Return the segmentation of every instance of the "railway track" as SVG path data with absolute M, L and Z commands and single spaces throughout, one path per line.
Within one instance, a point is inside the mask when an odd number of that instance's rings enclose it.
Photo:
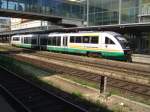
M 30 53 L 33 55 L 44 57 L 46 58 L 58 60 L 68 62 L 74 63 L 82 65 L 95 67 L 100 68 L 107 70 L 115 71 L 119 72 L 123 72 L 128 74 L 135 75 L 150 76 L 150 69 L 149 71 L 148 66 L 146 69 L 142 69 L 137 66 L 134 66 L 132 67 L 125 63 L 124 64 L 119 62 L 118 63 L 114 62 L 104 62 L 98 59 L 91 60 L 83 57 L 75 56 L 70 56 L 69 54 L 69 56 L 65 54 L 51 53 L 41 52 L 38 52 L 34 53 Z
M 60 97 L 55 95 L 54 93 L 50 92 L 47 91 L 40 88 L 26 80 L 20 77 L 19 77 L 15 74 L 6 70 L 5 68 L 0 67 L 0 84 L 8 90 L 13 96 L 14 97 L 25 107 L 28 112 L 86 112 L 88 111 L 84 109 L 76 105 L 75 105 L 68 101 Z
M 30 54 L 45 58 L 50 59 L 60 60 L 61 61 L 74 63 L 88 66 L 97 67 L 111 70 L 116 71 L 125 72 L 132 75 L 139 75 L 148 76 L 149 78 L 150 74 L 149 69 L 146 71 L 139 68 L 136 68 L 132 69 L 132 67 L 120 65 L 112 64 L 111 63 L 109 67 L 109 63 L 104 62 L 100 63 L 100 61 L 96 59 L 95 60 L 97 61 L 93 61 L 89 60 L 83 58 L 85 57 L 73 56 L 69 56 L 65 54 L 52 53 L 44 52 L 30 52 L 30 50 L 29 49 Z M 75 69 L 63 67 L 64 66 L 59 66 L 51 63 L 51 64 L 46 63 L 42 62 L 36 62 L 32 60 L 30 61 L 36 65 L 42 65 L 47 68 L 51 68 L 51 70 L 58 71 L 59 73 L 68 74 L 72 76 L 76 76 L 76 77 L 84 79 L 90 81 L 98 83 L 100 83 L 101 76 L 97 74 L 90 73 L 85 71 Z M 150 97 L 150 87 L 145 85 L 135 83 L 127 82 L 129 81 L 120 80 L 109 78 L 108 79 L 108 85 L 111 87 L 119 88 L 119 89 L 127 91 L 138 94 L 143 96 Z M 26 59 L 27 61 L 29 60 L 27 59 Z M 27 50 L 26 52 L 28 52 Z
M 100 84 L 102 73 L 101 75 L 89 72 L 86 71 L 73 68 L 71 68 L 59 65 L 52 63 L 46 62 L 39 60 L 33 59 L 25 57 L 16 56 L 16 59 L 21 61 L 25 61 L 25 62 L 27 61 L 33 64 L 34 65 L 44 68 L 52 70 L 58 72 L 58 74 L 66 75 L 66 74 L 71 76 L 76 77 L 80 79 L 89 81 L 93 82 L 97 84 Z M 149 98 L 150 98 L 150 87 L 145 85 L 135 83 L 127 82 L 129 81 L 120 80 L 112 78 L 108 78 L 107 83 L 109 87 L 113 87 L 119 89 L 123 91 L 127 91 L 133 93 Z
M 150 68 L 149 70 L 150 65 L 146 64 L 146 67 L 139 66 L 142 64 L 136 63 L 134 66 L 134 64 L 118 62 L 113 61 L 109 60 L 111 61 L 106 61 L 98 59 L 93 59 L 85 57 L 76 56 L 63 54 L 59 53 L 55 53 L 42 51 L 37 51 L 29 49 L 18 48 L 14 48 L 17 49 L 20 53 L 21 51 L 26 53 L 26 52 L 36 56 L 40 56 L 45 58 L 58 60 L 61 61 L 69 62 L 78 64 L 83 65 L 95 67 L 100 68 L 107 70 L 110 70 L 119 72 L 123 72 L 128 74 L 135 75 L 150 76 Z M 10 52 L 14 52 L 16 51 L 11 49 L 13 48 L 7 48 L 3 47 L 4 49 L 8 49 L 12 51 Z
M 122 90 L 127 91 L 138 94 L 144 96 L 149 97 L 150 99 L 150 87 L 148 86 L 138 84 L 134 83 L 132 83 L 125 81 L 116 79 L 108 78 L 107 83 L 108 86 L 117 88 Z M 95 82 L 98 84 L 100 84 L 101 78 L 101 76 L 96 74 L 94 74 L 87 72 L 79 70 L 75 70 L 70 68 L 67 68 L 62 66 L 58 67 L 57 65 L 52 64 L 49 66 L 52 70 L 57 71 L 59 70 L 59 72 L 65 74 L 63 75 L 68 74 L 72 76 L 75 76 L 81 79 L 90 81 Z
M 7 90 L 4 86 L 0 85 L 0 96 L 1 96 L 8 102 L 8 106 L 9 104 L 13 111 L 14 110 L 17 112 L 29 112 L 29 110 L 27 110 L 27 108 L 23 105 L 21 104 L 23 103 L 21 103 Z

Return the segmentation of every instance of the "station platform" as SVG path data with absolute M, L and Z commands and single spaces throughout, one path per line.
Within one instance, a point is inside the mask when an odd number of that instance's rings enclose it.
M 10 45 L 10 43 L 0 43 L 0 45 Z
M 141 63 L 150 64 L 150 55 L 138 54 L 132 54 L 132 61 L 134 62 Z
M 16 112 L 9 104 L 5 99 L 6 98 L 2 98 L 4 97 L 0 95 L 0 111 L 3 112 Z

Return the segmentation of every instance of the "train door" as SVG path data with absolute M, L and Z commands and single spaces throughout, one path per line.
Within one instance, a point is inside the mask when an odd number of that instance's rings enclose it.
M 41 50 L 47 50 L 47 45 L 48 39 L 48 35 L 44 34 L 45 35 L 40 35 L 39 39 L 40 49 Z
M 63 47 L 67 47 L 68 45 L 68 37 L 67 36 L 63 36 Z
M 24 44 L 24 37 L 22 35 L 21 40 L 21 44 Z
M 38 35 L 37 39 L 37 43 L 39 50 L 40 48 L 40 35 Z
M 68 51 L 68 36 L 63 36 L 62 41 L 63 39 L 62 43 L 63 51 Z

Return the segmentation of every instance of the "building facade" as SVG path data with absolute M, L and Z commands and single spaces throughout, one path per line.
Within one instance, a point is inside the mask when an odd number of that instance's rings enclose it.
M 140 23 L 146 22 L 150 22 L 150 1 L 148 0 L 89 0 L 90 4 L 89 13 L 89 20 L 91 25 L 104 25 L 121 24 Z
M 26 13 L 31 13 L 35 14 L 48 15 L 60 17 L 67 18 L 82 19 L 82 15 L 83 9 L 82 4 L 78 2 L 74 2 L 71 0 L 0 0 L 0 9 L 14 11 L 20 11 Z
M 9 31 L 10 31 L 10 18 L 0 17 L 0 32 Z
M 150 1 L 148 0 L 0 0 L 0 9 L 7 10 L 17 11 L 35 13 L 39 13 L 45 15 L 49 15 L 56 16 L 64 18 L 70 18 L 86 20 L 89 18 L 89 25 L 103 25 L 122 24 L 137 23 L 150 22 L 150 16 L 149 18 L 150 12 Z
M 58 17 L 68 18 L 81 19 L 85 25 L 91 26 L 95 26 L 124 25 L 131 25 L 136 27 L 137 24 L 141 24 L 150 25 L 150 0 L 0 0 L 0 8 L 2 9 L 6 9 L 25 12 L 36 13 L 47 15 L 60 16 Z M 126 32 L 122 32 L 132 44 L 134 51 L 138 53 L 143 53 L 150 54 L 150 32 L 148 29 L 147 31 L 143 29 L 144 30 L 136 32 L 136 30 L 132 32 L 133 31 Z
M 137 24 L 142 24 L 149 25 L 150 23 L 150 0 L 88 0 L 90 5 L 89 4 L 89 9 L 85 9 L 90 11 L 87 13 L 84 13 L 84 19 L 86 22 L 87 18 L 88 17 L 89 26 L 93 26 L 101 25 L 99 26 L 120 25 L 131 25 L 136 27 Z M 142 31 L 130 31 L 125 33 L 121 32 L 123 34 L 125 35 L 132 45 L 131 45 L 136 53 L 139 53 L 150 54 L 150 30 L 148 31 L 143 29 Z M 89 15 L 87 16 L 87 14 Z

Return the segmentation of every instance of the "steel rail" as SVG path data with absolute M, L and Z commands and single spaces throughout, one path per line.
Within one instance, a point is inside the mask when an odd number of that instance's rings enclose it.
M 61 100 L 60 101 L 62 105 L 63 106 L 65 107 L 65 105 L 69 105 L 66 107 L 69 108 L 69 107 L 73 109 L 74 111 L 72 112 L 88 112 L 87 110 L 78 105 L 71 103 L 73 102 L 68 101 L 65 99 L 59 96 L 58 96 L 54 93 L 47 90 L 32 82 L 26 79 L 11 71 L 4 67 L 0 66 L 0 68 L 4 69 L 6 71 L 15 77 L 22 81 L 26 84 L 26 83 L 34 87 L 43 92 L 45 93 L 43 94 L 48 94 L 45 96 L 49 95 L 57 99 L 52 99 L 50 100 L 55 100 L 57 101 L 53 101 L 56 102 L 60 102 L 58 101 L 57 100 Z M 15 92 L 16 91 L 18 91 L 17 93 L 18 94 L 22 94 L 21 92 L 24 91 L 21 89 L 23 88 L 18 88 L 18 89 L 23 91 L 20 92 L 20 90 L 19 92 L 16 88 Z M 31 107 L 33 106 L 29 107 L 28 106 L 28 110 L 32 110 L 31 111 L 35 109 L 32 109 L 37 107 Z M 32 90 L 27 90 L 24 94 L 25 95 L 29 92 L 27 91 L 32 92 Z M 27 106 L 27 101 L 24 101 L 22 100 L 22 102 L 25 106 L 25 103 Z M 11 87 L 13 85 L 9 85 L 13 83 L 11 82 L 6 83 Z M 24 99 L 26 97 L 22 96 L 21 95 L 22 99 Z M 40 100 L 38 101 L 37 99 L 37 103 L 40 102 L 42 101 Z M 32 94 L 38 94 L 36 93 L 32 93 L 31 95 L 32 97 Z M 19 96 L 15 96 L 17 100 L 17 98 Z M 56 104 L 55 106 L 57 107 Z M 12 92 L 11 94 L 13 94 Z M 59 107 L 59 103 L 58 104 Z

